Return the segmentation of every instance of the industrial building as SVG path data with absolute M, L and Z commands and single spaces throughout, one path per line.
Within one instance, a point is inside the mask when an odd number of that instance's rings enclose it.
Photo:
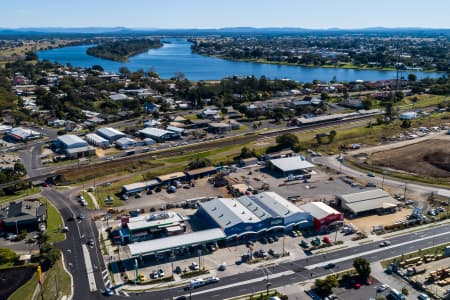
M 284 176 L 292 174 L 292 175 L 299 174 L 303 174 L 307 173 L 308 169 L 314 168 L 314 165 L 307 161 L 304 157 L 300 156 L 290 156 L 292 157 L 287 157 L 275 159 L 268 160 L 266 163 L 266 167 L 270 170 L 281 173 Z
M 340 212 L 326 204 L 322 202 L 310 202 L 300 206 L 300 209 L 310 213 L 314 219 L 314 227 L 316 230 L 320 230 L 324 227 L 344 220 L 344 214 Z
M 136 140 L 126 137 L 122 137 L 116 141 L 116 147 L 122 150 L 130 149 L 136 147 L 137 143 Z
M 139 130 L 139 134 L 144 138 L 150 138 L 155 140 L 159 142 L 161 142 L 179 137 L 179 134 L 172 131 L 169 131 L 157 128 L 149 127 Z
M 197 213 L 212 226 L 221 228 L 226 235 L 228 240 L 235 238 L 241 238 L 245 236 L 263 234 L 270 232 L 288 230 L 295 227 L 302 228 L 313 226 L 313 219 L 311 214 L 307 213 L 277 194 L 272 192 L 264 192 L 259 194 L 251 196 L 242 196 L 234 199 L 218 198 L 205 202 L 199 203 L 199 209 Z
M 87 142 L 76 135 L 67 134 L 58 137 L 54 142 L 53 145 L 55 152 L 60 153 L 64 153 L 67 157 L 72 158 L 76 158 L 89 156 L 95 154 L 95 147 L 89 146 Z
M 166 130 L 172 132 L 173 132 L 173 138 L 175 135 L 179 135 L 177 136 L 180 137 L 184 134 L 185 130 L 185 129 L 174 126 L 169 125 L 169 126 L 166 127 Z
M 98 135 L 94 133 L 91 133 L 86 135 L 86 141 L 90 144 L 94 146 L 101 147 L 107 147 L 110 145 L 109 141 Z
M 62 150 L 78 148 L 88 146 L 88 142 L 75 135 L 71 134 L 60 135 L 54 142 L 54 147 L 57 149 L 62 149 Z
M 47 213 L 45 205 L 38 200 L 25 200 L 18 202 L 11 202 L 4 206 L 0 208 L 0 230 L 4 230 L 17 233 L 23 229 L 28 229 L 33 230 L 37 229 L 39 224 L 47 222 Z
M 104 127 L 96 130 L 96 133 L 100 136 L 104 138 L 109 141 L 110 144 L 114 143 L 114 142 L 123 137 L 127 137 L 126 136 L 124 133 L 113 128 L 108 127 Z
M 417 113 L 413 111 L 409 111 L 411 112 L 404 112 L 399 115 L 399 118 L 402 120 L 409 120 L 416 119 L 417 117 Z
M 188 180 L 201 178 L 202 177 L 209 176 L 217 173 L 217 169 L 215 167 L 211 166 L 210 167 L 206 167 L 192 170 L 188 171 L 185 172 L 186 175 Z
M 128 195 L 137 193 L 141 192 L 145 190 L 152 189 L 160 185 L 160 183 L 158 180 L 154 179 L 155 180 L 150 180 L 143 182 L 139 182 L 126 185 L 122 185 L 122 193 Z
M 337 202 L 340 204 L 341 208 L 350 213 L 351 216 L 356 216 L 363 213 L 374 212 L 382 214 L 386 213 L 395 212 L 397 207 L 400 203 L 392 197 L 385 191 L 380 189 L 375 189 L 373 190 L 366 191 L 342 195 L 337 195 L 336 198 Z
M 42 137 L 42 133 L 35 131 L 31 129 L 27 129 L 20 127 L 15 127 L 17 128 L 12 128 L 6 131 L 6 137 L 10 138 L 17 141 L 21 141 L 24 142 L 29 140 L 41 138 Z

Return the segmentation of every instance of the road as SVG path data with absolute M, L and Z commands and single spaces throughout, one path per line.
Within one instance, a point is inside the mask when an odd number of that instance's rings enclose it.
M 80 207 L 71 201 L 63 194 L 50 188 L 44 188 L 41 194 L 54 204 L 61 214 L 65 222 L 69 229 L 66 240 L 55 245 L 61 249 L 64 254 L 65 264 L 68 270 L 73 275 L 74 281 L 74 295 L 73 299 L 95 299 L 94 294 L 89 291 L 91 285 L 88 281 L 88 276 L 87 271 L 88 267 L 85 262 L 85 258 L 83 254 L 83 247 L 89 238 L 94 238 L 98 236 L 97 230 L 93 220 L 87 214 L 85 220 L 79 221 L 80 220 L 68 221 L 69 217 L 84 214 Z M 97 242 L 93 247 L 88 247 L 88 251 L 92 265 L 92 273 L 97 289 L 104 289 L 102 271 L 105 270 L 105 265 L 101 257 L 100 248 Z

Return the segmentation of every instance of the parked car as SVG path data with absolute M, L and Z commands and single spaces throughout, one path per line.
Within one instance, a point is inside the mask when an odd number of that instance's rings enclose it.
M 86 217 L 82 214 L 79 214 L 77 218 L 80 220 L 84 220 L 85 218 Z
M 199 270 L 199 266 L 196 262 L 192 262 L 191 266 L 189 267 L 193 270 Z
M 182 270 L 180 266 L 176 266 L 174 272 L 177 274 L 181 274 L 182 272 Z
M 225 270 L 227 266 L 226 262 L 224 262 L 220 264 L 218 268 L 219 271 L 224 271 Z
M 152 279 L 158 279 L 159 277 L 159 273 L 157 271 L 153 271 L 150 276 Z
M 323 242 L 331 245 L 332 243 L 331 239 L 327 236 L 325 236 L 322 240 Z
M 164 270 L 160 268 L 159 270 L 158 268 L 158 272 L 157 270 L 159 277 L 164 277 L 165 275 L 165 274 Z
M 309 243 L 305 240 L 302 240 L 300 244 L 300 246 L 304 248 L 308 248 L 309 247 Z

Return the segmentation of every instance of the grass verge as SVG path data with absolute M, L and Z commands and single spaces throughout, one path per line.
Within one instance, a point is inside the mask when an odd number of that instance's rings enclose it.
M 48 217 L 47 224 L 47 233 L 49 238 L 49 242 L 56 243 L 65 240 L 65 233 L 61 233 L 61 229 L 64 225 L 62 218 L 57 209 L 48 201 L 44 198 L 40 198 L 41 202 L 47 205 L 47 210 Z
M 83 191 L 82 191 L 79 193 L 83 196 L 87 203 L 87 208 L 90 209 L 95 209 L 95 206 L 92 198 L 87 192 Z
M 20 198 L 29 196 L 34 195 L 40 192 L 41 191 L 40 187 L 34 187 L 19 191 L 15 194 L 13 195 L 9 195 L 0 197 L 0 204 L 16 200 Z
M 60 299 L 64 295 L 69 295 L 71 292 L 71 280 L 69 274 L 64 270 L 61 259 L 57 261 L 47 273 L 43 285 L 43 289 L 39 294 L 38 299 Z

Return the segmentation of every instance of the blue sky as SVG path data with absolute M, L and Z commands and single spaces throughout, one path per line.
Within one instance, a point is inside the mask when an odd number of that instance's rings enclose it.
M 45 0 L 10 0 L 0 3 L 0 27 L 12 28 L 25 27 L 82 27 L 93 26 L 108 27 L 121 26 L 137 28 L 214 28 L 243 26 L 262 27 L 346 28 L 359 28 L 380 26 L 385 27 L 417 27 L 450 28 L 450 0 L 444 0 L 330 0 L 191 0 Z

